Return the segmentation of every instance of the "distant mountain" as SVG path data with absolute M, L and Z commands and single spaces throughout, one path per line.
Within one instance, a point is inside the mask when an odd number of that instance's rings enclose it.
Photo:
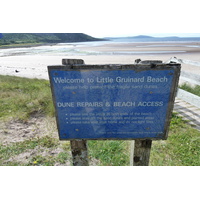
M 0 35 L 0 45 L 7 45 L 18 44 L 37 43 L 57 43 L 76 42 L 97 41 L 103 40 L 101 39 L 95 38 L 85 34 L 81 33 L 2 33 L 4 34 Z
M 143 35 L 139 35 L 137 36 L 129 37 L 127 38 L 138 39 L 146 39 L 153 38 L 155 37 Z
M 165 37 L 155 37 L 144 35 L 137 35 L 139 36 L 125 37 L 108 37 L 103 39 L 108 39 L 113 41 L 124 42 L 132 42 L 130 41 L 135 42 L 160 42 L 173 41 L 171 42 L 176 41 L 200 41 L 200 37 L 179 37 L 175 36 Z
M 107 37 L 103 39 L 146 39 L 153 38 L 155 37 L 144 35 L 137 35 L 139 36 L 135 36 L 121 37 Z

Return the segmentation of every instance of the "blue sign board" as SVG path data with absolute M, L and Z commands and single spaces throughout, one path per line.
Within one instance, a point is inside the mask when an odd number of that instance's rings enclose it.
M 169 124 L 169 113 L 170 103 L 172 96 L 172 89 L 175 73 L 173 68 L 156 70 L 136 70 L 132 69 L 120 70 L 117 69 L 113 70 L 98 69 L 94 70 L 65 70 L 52 67 L 49 67 L 49 74 L 57 117 L 59 136 L 61 140 L 68 139 L 139 139 L 143 138 L 162 139 L 166 139 L 166 128 Z

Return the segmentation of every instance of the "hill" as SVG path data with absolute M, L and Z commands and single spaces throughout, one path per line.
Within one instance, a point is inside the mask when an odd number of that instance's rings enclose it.
M 138 39 L 146 39 L 153 38 L 155 37 L 144 35 L 140 35 L 136 36 L 129 37 L 127 38 Z
M 139 36 L 134 36 L 120 37 L 105 37 L 105 39 L 112 39 L 110 40 L 115 39 L 150 39 L 155 37 L 144 35 L 137 35 Z
M 122 37 L 107 37 L 103 39 L 107 39 L 120 42 L 166 42 L 173 41 L 171 42 L 178 41 L 200 41 L 200 37 L 179 37 L 175 36 L 163 37 L 154 37 L 146 35 L 140 35 L 136 36 Z
M 75 42 L 79 42 L 94 41 L 98 41 L 102 39 L 100 39 L 91 37 L 91 36 L 81 33 L 3 33 L 2 35 L 1 33 L 0 45 L 14 45 L 18 44 L 37 43 L 56 43 Z

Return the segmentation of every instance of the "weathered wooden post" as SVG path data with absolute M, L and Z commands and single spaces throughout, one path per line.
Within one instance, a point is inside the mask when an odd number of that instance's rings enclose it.
M 133 157 L 133 166 L 148 166 L 149 162 L 151 146 L 152 144 L 152 140 L 146 139 L 148 140 L 135 140 L 134 154 Z
M 87 166 L 89 165 L 88 160 L 87 140 L 70 140 L 71 150 L 73 162 L 74 167 L 75 166 Z M 80 59 L 62 59 L 62 64 L 67 66 L 68 65 L 80 64 L 84 64 L 84 60 Z
M 90 165 L 88 163 L 88 155 L 87 144 L 87 140 L 70 140 L 71 148 L 73 163 L 74 166 L 86 166 Z

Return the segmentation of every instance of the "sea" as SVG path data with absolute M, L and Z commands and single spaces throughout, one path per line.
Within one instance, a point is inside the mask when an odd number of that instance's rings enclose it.
M 112 38 L 108 40 L 104 41 L 85 42 L 67 43 L 62 43 L 50 45 L 36 46 L 32 47 L 14 48 L 0 49 L 0 57 L 13 56 L 28 55 L 32 55 L 59 56 L 63 56 L 69 55 L 67 56 L 86 55 L 133 55 L 138 54 L 136 55 L 147 54 L 153 54 L 178 53 L 185 52 L 183 51 L 172 51 L 174 50 L 168 51 L 132 51 L 134 52 L 129 51 L 105 52 L 82 50 L 81 47 L 92 47 L 99 46 L 107 44 L 124 43 L 140 43 L 140 48 L 143 43 L 145 48 L 145 46 L 148 46 L 155 47 L 170 46 L 172 47 L 177 46 L 177 43 L 182 46 L 190 47 L 195 48 L 200 48 L 200 46 L 198 42 L 200 42 L 200 38 L 181 38 L 175 37 L 159 38 L 155 38 L 152 37 L 148 38 Z M 195 45 L 191 45 L 192 41 Z M 195 44 L 196 41 L 197 44 Z

